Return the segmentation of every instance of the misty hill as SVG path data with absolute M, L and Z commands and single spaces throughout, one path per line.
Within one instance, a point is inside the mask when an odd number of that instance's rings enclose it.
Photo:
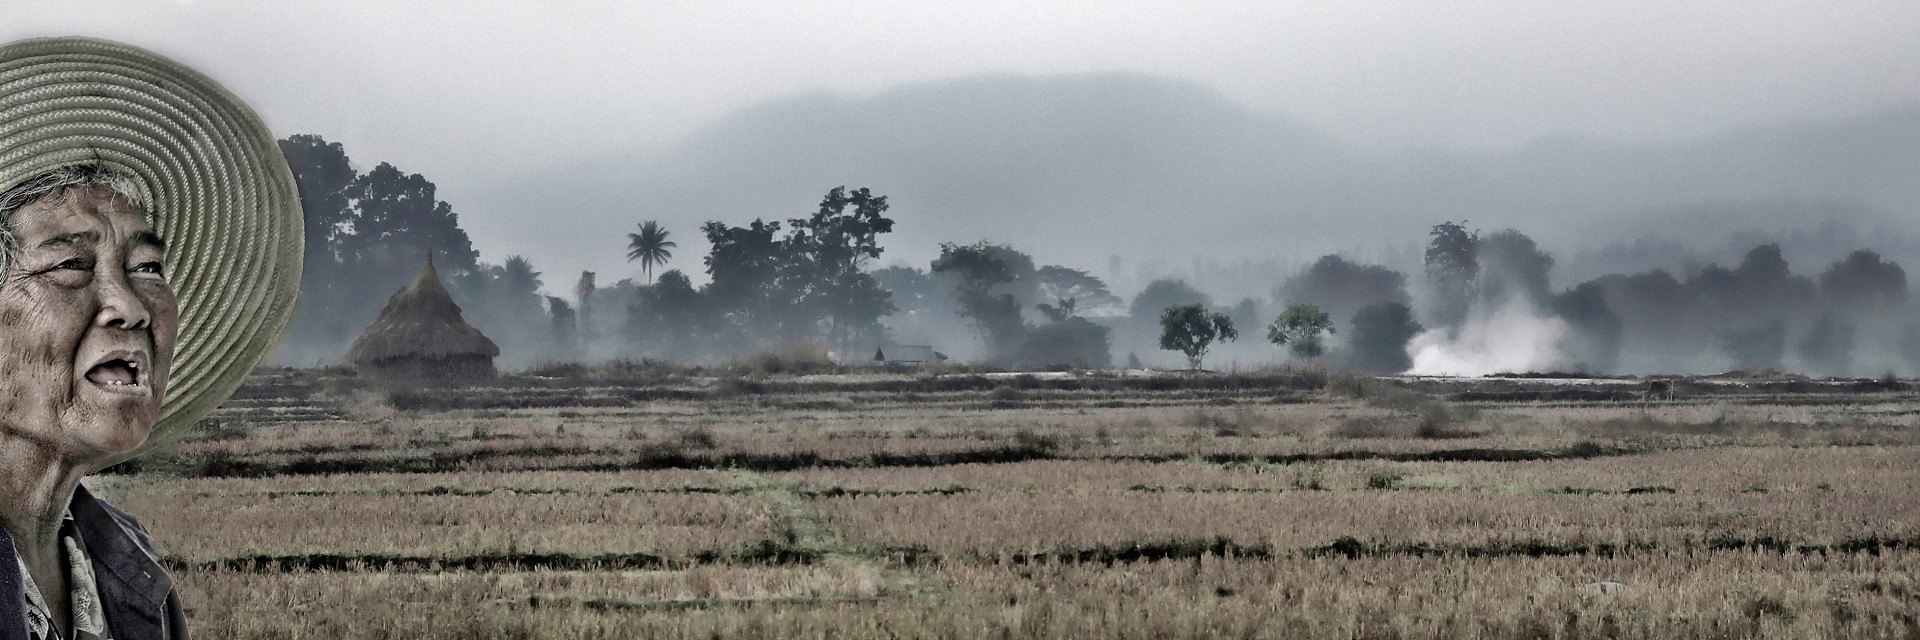
M 1101 270 L 1111 254 L 1127 255 L 1130 264 L 1154 255 L 1179 266 L 1193 256 L 1289 258 L 1304 263 L 1321 253 L 1350 248 L 1421 243 L 1430 224 L 1468 217 L 1478 229 L 1521 228 L 1551 247 L 1568 249 L 1651 235 L 1685 238 L 1708 232 L 1715 243 L 1740 226 L 1767 229 L 1816 226 L 1805 217 L 1856 216 L 1861 227 L 1913 218 L 1920 193 L 1920 104 L 1847 120 L 1742 130 L 1671 143 L 1629 144 L 1568 137 L 1550 139 L 1504 153 L 1470 154 L 1436 150 L 1362 151 L 1280 116 L 1250 110 L 1196 84 L 1139 75 L 1097 74 L 1036 77 L 997 75 L 906 85 L 865 97 L 809 94 L 779 99 L 728 115 L 665 149 L 618 154 L 509 181 L 466 208 L 489 213 L 565 211 L 568 225 L 527 225 L 515 249 L 561 270 L 617 262 L 627 233 L 638 219 L 659 219 L 684 240 L 676 266 L 699 272 L 699 221 L 801 217 L 833 185 L 867 186 L 891 199 L 898 225 L 884 261 L 903 257 L 923 266 L 938 242 L 989 239 L 1013 243 L 1045 261 Z M 579 257 L 582 252 L 605 252 L 606 260 Z

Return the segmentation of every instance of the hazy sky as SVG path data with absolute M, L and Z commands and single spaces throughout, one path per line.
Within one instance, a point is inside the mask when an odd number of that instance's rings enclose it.
M 362 170 L 381 160 L 430 177 L 464 216 L 486 261 L 521 252 L 500 220 L 479 219 L 461 200 L 491 180 L 618 148 L 658 148 L 728 112 L 766 99 L 821 89 L 861 96 L 903 83 L 984 73 L 1137 72 L 1191 80 L 1258 110 L 1286 114 L 1344 141 L 1369 147 L 1434 146 L 1470 151 L 1507 149 L 1548 136 L 1577 135 L 1623 140 L 1671 140 L 1753 125 L 1854 115 L 1920 99 L 1920 2 L 1835 0 L 1803 2 L 1665 0 L 1382 2 L 1327 0 L 1280 2 L 898 2 L 560 2 L 278 0 L 270 1 L 12 1 L 0 38 L 83 33 L 139 44 L 198 66 L 251 102 L 279 135 L 312 132 L 345 144 Z

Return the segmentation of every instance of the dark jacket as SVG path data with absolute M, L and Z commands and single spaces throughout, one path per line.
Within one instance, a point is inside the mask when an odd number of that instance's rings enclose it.
M 168 576 L 160 567 L 157 551 L 141 525 L 130 516 L 93 497 L 84 487 L 76 488 L 70 507 L 93 567 L 110 635 L 116 640 L 185 640 L 187 636 L 184 614 Z M 30 637 L 26 619 L 24 588 L 19 575 L 19 563 L 10 534 L 0 528 L 0 640 L 25 640 Z

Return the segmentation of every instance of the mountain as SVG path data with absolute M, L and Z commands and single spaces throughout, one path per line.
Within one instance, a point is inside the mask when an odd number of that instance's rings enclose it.
M 833 185 L 865 186 L 889 197 L 898 226 L 882 262 L 900 258 L 923 266 L 939 242 L 987 239 L 1012 243 L 1042 260 L 1098 270 L 1116 253 L 1134 264 L 1157 257 L 1179 266 L 1192 257 L 1279 257 L 1302 263 L 1329 251 L 1420 243 L 1433 222 L 1466 218 L 1482 229 L 1517 227 L 1556 249 L 1656 234 L 1727 233 L 1736 225 L 1762 229 L 1815 224 L 1803 218 L 1831 211 L 1860 211 L 1860 224 L 1899 224 L 1920 212 L 1920 104 L 1833 122 L 1800 123 L 1711 134 L 1679 142 L 1632 144 L 1564 137 L 1498 153 L 1458 153 L 1441 150 L 1363 151 L 1287 118 L 1246 108 L 1194 83 L 1126 73 L 1049 76 L 990 75 L 905 85 L 862 98 L 816 93 L 774 100 L 724 116 L 664 149 L 613 154 L 504 181 L 465 210 L 500 216 L 512 212 L 564 212 L 568 225 L 525 225 L 513 249 L 558 272 L 620 263 L 625 234 L 641 219 L 658 219 L 675 231 L 683 252 L 673 266 L 699 272 L 699 222 L 803 217 Z

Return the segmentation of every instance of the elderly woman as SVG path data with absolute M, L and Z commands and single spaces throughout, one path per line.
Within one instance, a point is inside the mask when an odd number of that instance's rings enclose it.
M 146 531 L 132 518 L 92 496 L 81 483 L 86 475 L 178 437 L 233 391 L 285 323 L 298 282 L 301 222 L 290 174 L 259 118 L 215 83 L 169 60 L 126 45 L 81 38 L 52 38 L 0 45 L 0 639 L 185 638 L 183 611 Z

